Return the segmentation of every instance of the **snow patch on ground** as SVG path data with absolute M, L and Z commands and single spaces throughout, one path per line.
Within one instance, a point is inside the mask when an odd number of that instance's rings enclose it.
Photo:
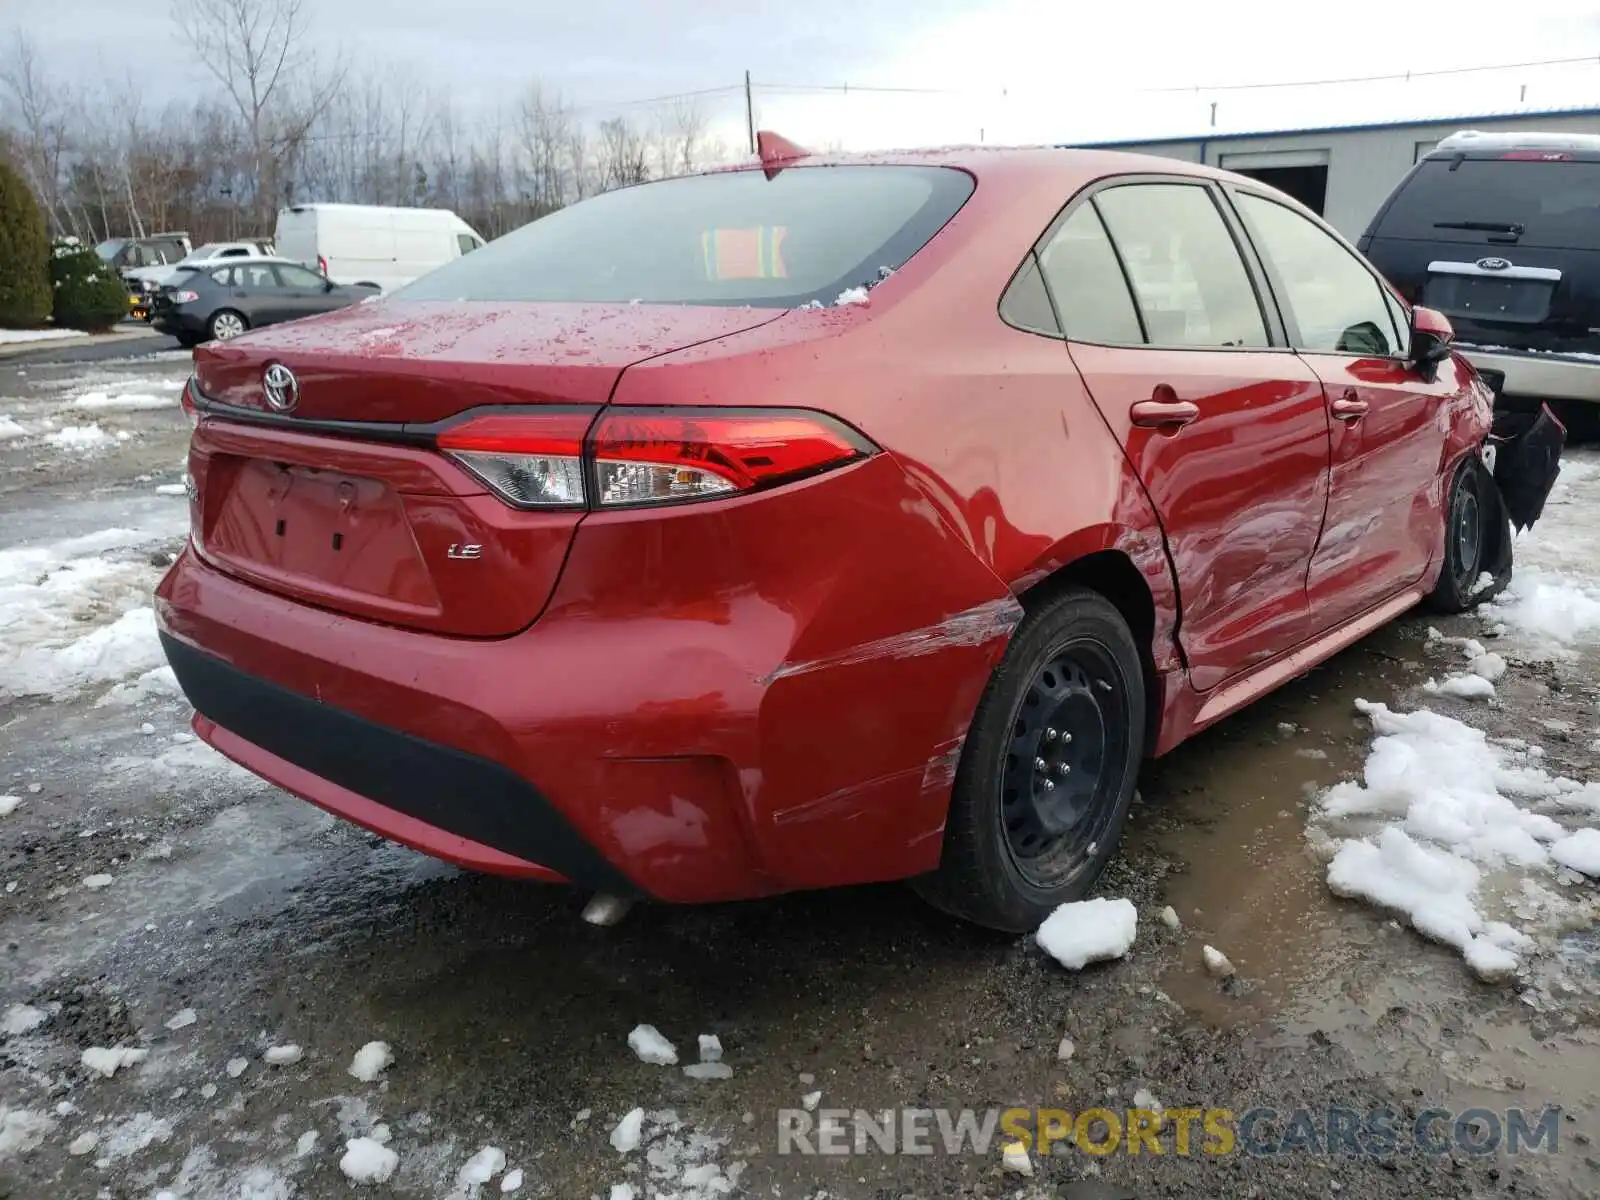
M 0 415 L 0 441 L 12 440 L 26 436 L 27 432 L 24 426 L 8 415 Z
M 1066 903 L 1054 910 L 1037 931 L 1036 940 L 1043 949 L 1068 969 L 1078 970 L 1090 963 L 1121 958 L 1133 946 L 1137 930 L 1137 911 L 1133 903 L 1125 898 L 1102 898 Z
M 48 1115 L 23 1108 L 10 1108 L 0 1102 L 0 1162 L 29 1152 L 39 1147 L 55 1127 L 55 1121 Z
M 74 409 L 92 411 L 146 411 L 173 408 L 177 406 L 177 400 L 146 393 L 119 393 L 113 394 L 101 391 L 90 391 L 76 397 L 71 404 Z
M 363 1137 L 347 1140 L 346 1151 L 340 1161 L 340 1169 L 354 1184 L 385 1183 L 393 1175 L 399 1161 L 397 1153 L 372 1138 Z
M 1400 714 L 1380 703 L 1356 702 L 1377 734 L 1360 780 L 1339 783 L 1319 796 L 1308 836 L 1328 857 L 1328 885 L 1334 893 L 1399 913 L 1421 934 L 1458 950 L 1475 973 L 1488 981 L 1507 978 L 1594 905 L 1593 896 L 1549 894 L 1553 901 L 1536 914 L 1523 903 L 1526 883 L 1559 883 L 1554 846 L 1574 847 L 1580 859 L 1590 839 L 1574 833 L 1553 814 L 1600 811 L 1600 788 L 1545 773 L 1532 747 L 1494 743 L 1482 732 L 1452 718 L 1426 710 Z
M 66 329 L 51 329 L 47 330 L 0 330 L 0 345 L 31 343 L 83 337 L 88 336 L 80 331 Z
M 47 434 L 43 440 L 48 445 L 57 449 L 79 453 L 89 453 L 104 448 L 116 439 L 95 422 L 87 425 L 68 425 Z
M 46 696 L 59 699 L 82 690 L 142 675 L 164 666 L 149 598 L 158 575 L 146 547 L 165 539 L 149 530 L 115 528 L 50 544 L 0 550 L 0 696 Z
M 1567 652 L 1575 643 L 1593 641 L 1600 632 L 1600 587 L 1531 565 L 1518 566 L 1510 584 L 1496 601 L 1483 605 L 1479 611 L 1488 618 L 1502 622 L 1511 630 L 1532 638 L 1550 653 Z

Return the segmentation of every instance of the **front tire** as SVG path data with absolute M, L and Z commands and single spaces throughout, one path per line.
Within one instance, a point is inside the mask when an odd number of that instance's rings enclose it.
M 984 926 L 1015 933 L 1035 929 L 1056 906 L 1085 896 L 1115 851 L 1130 806 L 1145 745 L 1145 688 L 1139 649 L 1122 615 L 1100 593 L 1074 587 L 1051 600 L 1024 619 L 985 691 L 970 728 L 955 781 L 939 869 L 915 884 L 924 897 L 949 913 Z
M 1492 475 L 1475 454 L 1466 459 L 1457 470 L 1446 499 L 1444 533 L 1443 564 L 1437 585 L 1427 601 L 1428 607 L 1442 614 L 1463 613 L 1496 596 L 1509 581 L 1511 572 L 1511 528 Z

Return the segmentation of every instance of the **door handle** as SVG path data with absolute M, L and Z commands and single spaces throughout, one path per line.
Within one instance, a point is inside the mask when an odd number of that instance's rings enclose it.
M 1197 404 L 1188 401 L 1151 399 L 1134 403 L 1130 409 L 1130 419 L 1136 427 L 1176 430 L 1194 421 L 1201 415 Z
M 1339 420 L 1349 422 L 1358 420 L 1368 413 L 1370 406 L 1366 400 L 1362 399 L 1353 391 L 1348 391 L 1341 397 L 1333 401 L 1331 407 L 1332 415 Z

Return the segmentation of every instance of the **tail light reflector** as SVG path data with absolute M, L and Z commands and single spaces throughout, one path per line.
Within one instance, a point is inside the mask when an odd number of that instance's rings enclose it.
M 437 434 L 436 445 L 512 506 L 524 508 L 586 507 L 599 508 L 675 503 L 747 493 L 846 465 L 876 452 L 877 447 L 850 427 L 824 414 L 802 410 L 654 409 L 606 408 L 597 421 L 592 410 L 553 410 L 487 413 L 469 417 Z

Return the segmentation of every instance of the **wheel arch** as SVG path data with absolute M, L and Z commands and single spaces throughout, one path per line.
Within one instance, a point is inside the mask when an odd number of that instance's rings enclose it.
M 1017 595 L 1026 612 L 1034 612 L 1066 589 L 1083 586 L 1103 596 L 1113 605 L 1128 624 L 1139 650 L 1145 685 L 1145 753 L 1157 743 L 1162 713 L 1162 689 L 1156 662 L 1158 627 L 1157 600 L 1145 577 L 1128 554 L 1119 548 L 1107 548 L 1085 553 L 1030 584 Z

